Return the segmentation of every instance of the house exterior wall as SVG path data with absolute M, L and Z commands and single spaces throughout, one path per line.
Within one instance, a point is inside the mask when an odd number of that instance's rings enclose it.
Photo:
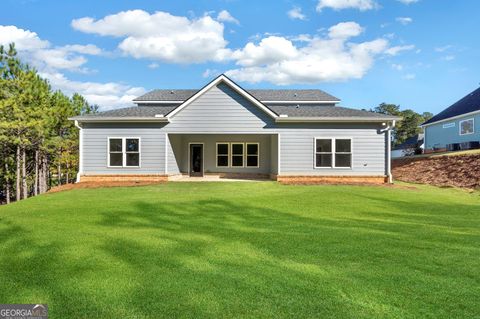
M 356 175 L 383 176 L 387 174 L 386 169 L 386 150 L 385 133 L 380 132 L 381 124 L 324 124 L 291 124 L 287 125 L 283 124 L 278 129 L 280 136 L 280 169 L 281 175 Z M 352 140 L 352 168 L 315 168 L 315 148 L 314 143 L 315 138 L 348 138 Z
M 441 149 L 445 149 L 447 144 L 475 141 L 480 141 L 480 112 L 478 114 L 456 118 L 448 122 L 448 120 L 433 124 L 425 127 L 425 150 Z M 460 135 L 460 122 L 474 117 L 474 134 Z M 454 123 L 454 126 L 444 128 L 444 125 Z
M 83 145 L 81 146 L 83 150 L 83 175 L 152 175 L 165 173 L 165 132 L 163 128 L 164 124 L 155 124 L 137 123 L 126 124 L 112 123 L 85 123 L 83 126 Z M 108 159 L 108 137 L 136 137 L 140 138 L 140 151 L 141 155 L 139 168 L 109 168 L 107 163 Z
M 385 176 L 387 172 L 387 138 L 385 133 L 380 131 L 380 124 L 335 124 L 331 123 L 277 124 L 270 116 L 225 84 L 218 84 L 205 93 L 171 118 L 171 123 L 132 123 L 128 124 L 110 123 L 83 123 L 83 175 L 132 175 L 175 174 L 188 171 L 188 142 L 204 142 L 205 172 L 229 172 L 252 173 L 280 175 L 333 176 Z M 314 137 L 321 138 L 352 138 L 352 169 L 315 169 Z M 260 168 L 217 168 L 215 154 L 216 142 L 233 142 L 260 142 Z M 141 141 L 141 168 L 109 168 L 107 164 L 107 137 L 139 137 Z

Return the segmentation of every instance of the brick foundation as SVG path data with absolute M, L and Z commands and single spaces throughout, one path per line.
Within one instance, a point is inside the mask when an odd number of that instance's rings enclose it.
M 277 176 L 277 181 L 283 184 L 381 184 L 388 183 L 388 176 L 293 176 L 283 176 L 279 175 L 281 176 Z
M 80 177 L 80 182 L 168 182 L 168 175 L 85 175 Z

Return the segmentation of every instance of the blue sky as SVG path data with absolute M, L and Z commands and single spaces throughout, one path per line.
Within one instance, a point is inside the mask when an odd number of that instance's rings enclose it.
M 341 106 L 370 109 L 382 102 L 399 104 L 404 108 L 437 113 L 480 85 L 480 66 L 478 62 L 480 44 L 478 40 L 480 1 L 472 0 L 453 1 L 445 0 L 308 0 L 244 1 L 240 0 L 196 1 L 107 1 L 4 0 L 0 14 L 0 44 L 16 41 L 21 57 L 33 64 L 53 85 L 69 94 L 77 91 L 105 109 L 129 106 L 132 98 L 154 88 L 200 88 L 216 75 L 225 72 L 245 88 L 320 88 L 342 99 Z

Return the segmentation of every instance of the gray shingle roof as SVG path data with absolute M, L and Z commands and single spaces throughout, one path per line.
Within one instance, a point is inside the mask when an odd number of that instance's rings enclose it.
M 476 111 L 480 111 L 480 87 L 452 105 L 422 124 L 423 125 L 432 123 L 443 120 L 460 115 L 470 113 Z
M 123 118 L 127 118 L 131 117 L 140 118 L 152 118 L 161 114 L 166 115 L 178 106 L 133 106 L 135 107 L 130 107 L 101 112 L 94 114 L 88 114 L 77 117 L 78 118 L 103 118 L 101 117 L 110 118 L 116 118 L 114 117 Z
M 304 90 L 288 89 L 277 89 L 279 90 L 271 89 L 252 89 L 247 91 L 257 99 L 261 101 L 323 101 L 338 102 L 339 99 L 321 90 L 315 89 Z M 194 95 L 199 90 L 185 89 L 181 89 L 179 90 L 173 89 L 171 90 L 154 90 L 133 100 L 136 102 L 149 101 L 184 101 Z
M 330 117 L 334 118 L 339 117 L 347 117 L 370 118 L 390 118 L 382 114 L 367 111 L 348 108 L 338 106 L 306 105 L 298 105 L 300 106 L 292 105 L 267 105 L 270 109 L 279 115 L 283 115 L 284 114 L 290 117 L 305 117 L 326 118 Z
M 288 115 L 288 117 L 321 118 L 347 118 L 390 119 L 395 119 L 394 117 L 390 117 L 385 115 L 361 110 L 353 109 L 337 106 L 313 105 L 270 105 L 267 107 L 278 115 Z M 165 116 L 176 108 L 178 106 L 137 106 L 107 111 L 94 114 L 84 115 L 73 118 L 79 120 L 107 118 L 153 118 L 157 115 L 163 114 Z

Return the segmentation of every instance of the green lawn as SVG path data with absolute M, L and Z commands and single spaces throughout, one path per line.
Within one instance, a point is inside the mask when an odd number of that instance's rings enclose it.
M 48 303 L 51 318 L 209 318 L 216 317 L 303 318 L 469 318 L 480 317 L 480 194 L 454 189 L 444 189 L 422 186 L 408 188 L 345 186 L 286 186 L 271 182 L 247 183 L 173 183 L 144 187 L 77 190 L 40 196 L 0 208 L 0 303 Z

